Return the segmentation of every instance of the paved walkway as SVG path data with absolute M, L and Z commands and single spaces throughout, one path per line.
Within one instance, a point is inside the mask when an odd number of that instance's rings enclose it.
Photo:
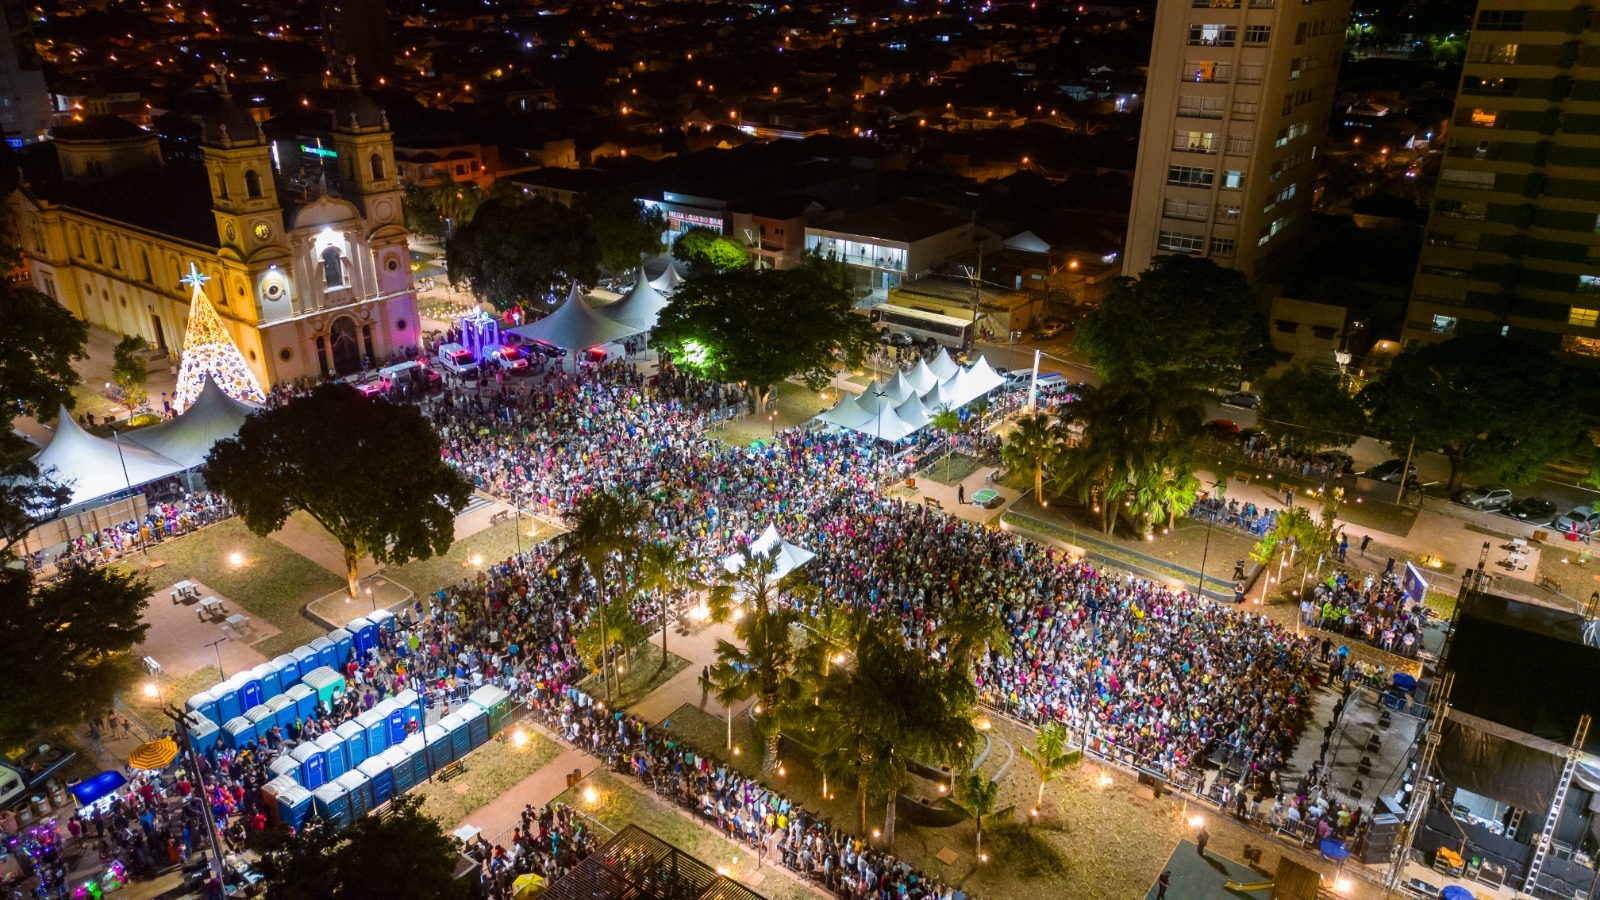
M 320 528 L 309 526 L 292 516 L 285 521 L 283 527 L 268 537 L 343 579 L 348 576 L 342 547 Z M 365 578 L 377 572 L 381 567 L 369 556 L 363 555 L 358 562 L 358 577 Z
M 171 598 L 173 587 L 166 585 L 149 598 L 141 620 L 150 626 L 144 642 L 134 649 L 135 654 L 155 658 L 168 679 L 180 679 L 208 665 L 217 666 L 227 675 L 265 663 L 269 660 L 251 646 L 255 643 L 278 634 L 279 630 L 269 622 L 252 616 L 242 634 L 231 627 L 224 627 L 220 621 L 205 621 L 199 617 L 199 604 L 193 601 L 174 604 Z M 226 615 L 242 612 L 240 605 L 191 578 L 201 598 L 215 597 L 221 599 Z M 212 646 L 220 638 L 222 642 Z

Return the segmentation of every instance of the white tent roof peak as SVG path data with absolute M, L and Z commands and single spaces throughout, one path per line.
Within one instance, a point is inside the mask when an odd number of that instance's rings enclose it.
M 837 404 L 832 408 L 819 414 L 817 418 L 827 423 L 847 428 L 852 427 L 869 417 L 869 413 L 862 409 L 856 395 L 846 392 Z
M 911 385 L 918 395 L 924 393 L 937 384 L 940 380 L 931 370 L 925 360 L 919 359 L 915 367 L 905 374 L 906 381 Z
M 662 275 L 650 282 L 651 286 L 658 290 L 670 293 L 686 280 L 678 270 L 674 259 L 669 257 L 666 268 Z
M 60 411 L 55 433 L 49 445 L 32 459 L 41 472 L 49 472 L 53 480 L 70 487 L 69 506 L 83 503 L 182 472 L 187 467 L 122 437 L 108 439 L 89 434 L 77 423 L 63 405 Z
M 526 339 L 545 341 L 557 347 L 575 352 L 637 334 L 644 329 L 617 322 L 602 316 L 588 305 L 578 285 L 574 283 L 566 301 L 552 313 L 541 320 L 505 330 Z
M 928 362 L 928 367 L 939 381 L 947 381 L 959 373 L 960 368 L 951 358 L 945 348 L 941 348 L 932 361 Z
M 203 464 L 210 449 L 217 441 L 235 436 L 246 418 L 258 409 L 255 405 L 231 398 L 207 373 L 203 379 L 200 393 L 192 404 L 175 418 L 151 427 L 137 430 L 126 435 L 127 440 L 162 455 L 186 468 L 192 468 Z
M 669 302 L 646 278 L 642 266 L 634 285 L 618 300 L 598 310 L 601 315 L 611 320 L 644 331 L 654 328 L 661 312 Z
M 774 525 L 769 524 L 765 530 L 747 545 L 752 557 L 771 556 L 776 552 L 774 578 L 781 578 L 790 572 L 803 566 L 816 556 L 813 552 L 783 539 Z M 742 570 L 745 563 L 745 553 L 737 552 L 724 559 L 724 570 L 735 574 Z

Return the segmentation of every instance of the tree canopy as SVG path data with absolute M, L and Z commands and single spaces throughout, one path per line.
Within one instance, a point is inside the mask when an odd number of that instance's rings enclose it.
M 723 272 L 748 267 L 750 258 L 739 243 L 704 226 L 694 226 L 682 233 L 673 243 L 672 252 L 675 259 L 690 264 L 696 273 Z
M 597 279 L 601 247 L 587 217 L 571 208 L 539 199 L 515 204 L 509 197 L 485 201 L 467 223 L 460 226 L 446 244 L 446 257 L 451 285 L 467 285 L 476 296 L 503 309 L 551 296 L 569 282 L 593 283 Z
M 0 330 L 0 408 L 6 426 L 19 414 L 46 420 L 54 419 L 60 406 L 73 407 L 72 389 L 81 382 L 73 362 L 84 359 L 88 327 L 52 298 L 28 285 L 6 282 L 0 285 L 0 319 L 6 323 Z M 32 454 L 33 446 L 7 426 L 0 435 L 0 454 L 11 458 Z
M 1166 387 L 1213 387 L 1233 384 L 1263 375 L 1273 360 L 1265 315 L 1243 273 L 1223 268 L 1208 259 L 1175 255 L 1158 257 L 1139 277 L 1114 279 L 1100 308 L 1088 316 L 1078 331 L 1077 346 L 1088 351 L 1092 363 L 1107 382 L 1137 379 Z
M 139 622 L 151 588 L 143 579 L 115 568 L 72 568 L 51 584 L 40 585 L 24 567 L 0 566 L 0 680 L 7 687 L 0 694 L 0 746 L 19 746 L 43 730 L 72 725 L 111 706 L 114 694 L 130 677 L 129 651 L 143 641 L 148 625 Z
M 352 595 L 357 590 L 357 564 L 362 552 L 383 563 L 396 564 L 445 552 L 454 540 L 454 518 L 471 496 L 471 486 L 441 458 L 439 437 L 417 408 L 363 396 L 347 384 L 325 384 L 281 407 L 263 411 L 245 420 L 236 437 L 217 442 L 208 456 L 205 471 L 208 484 L 232 503 L 252 532 L 263 537 L 281 528 L 292 509 L 304 510 L 343 547 Z
M 468 900 L 473 894 L 470 881 L 453 877 L 459 856 L 437 821 L 423 814 L 417 796 L 401 796 L 392 801 L 388 814 L 359 817 L 341 832 L 328 820 L 318 816 L 292 835 L 286 827 L 266 831 L 254 842 L 261 855 L 255 866 L 266 887 L 265 900 L 363 900 L 367 898 L 424 897 L 442 900 Z
M 1360 393 L 1377 435 L 1403 454 L 1414 438 L 1417 450 L 1441 450 L 1451 464 L 1449 490 L 1460 490 L 1467 475 L 1517 484 L 1532 481 L 1546 462 L 1584 446 L 1582 411 L 1576 374 L 1547 353 L 1511 338 L 1488 334 L 1459 337 L 1442 343 L 1413 346 L 1397 356 L 1388 370 Z
M 744 382 L 756 387 L 761 401 L 774 384 L 799 374 L 815 389 L 822 389 L 841 364 L 847 367 L 860 366 L 873 342 L 874 330 L 866 317 L 853 312 L 850 296 L 805 267 L 775 270 L 740 269 L 691 278 L 679 287 L 661 315 L 654 333 L 656 345 L 668 349 L 675 362 L 706 378 L 723 382 Z
M 1333 447 L 1349 446 L 1363 434 L 1366 426 L 1365 412 L 1357 399 L 1343 387 L 1340 373 L 1318 370 L 1305 365 L 1294 365 L 1264 384 L 1259 419 L 1281 445 L 1293 453 L 1312 453 Z
M 586 217 L 598 243 L 599 262 L 608 272 L 621 273 L 636 268 L 644 255 L 657 256 L 664 248 L 662 236 L 666 229 L 665 217 L 659 208 L 647 207 L 643 202 L 621 193 L 582 194 L 574 203 L 576 210 Z

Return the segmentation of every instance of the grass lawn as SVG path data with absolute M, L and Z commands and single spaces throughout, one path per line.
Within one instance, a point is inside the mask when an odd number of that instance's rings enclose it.
M 758 869 L 750 848 L 724 840 L 713 831 L 692 820 L 666 801 L 656 799 L 602 770 L 592 774 L 579 786 L 558 796 L 555 801 L 571 805 L 613 831 L 619 831 L 627 825 L 636 825 L 708 865 L 723 868 L 732 878 L 741 879 Z M 817 900 L 817 895 L 769 865 L 759 871 L 764 877 L 753 890 L 772 900 Z M 585 803 L 581 791 L 592 785 L 600 795 L 594 804 Z
M 306 604 L 341 587 L 343 580 L 277 542 L 250 534 L 241 521 L 233 518 L 149 549 L 150 558 L 166 561 L 158 576 L 166 584 L 188 579 L 197 580 L 239 604 L 246 612 L 275 626 L 282 632 L 253 646 L 270 659 L 325 633 L 299 612 Z M 233 551 L 243 554 L 244 563 L 236 568 L 227 561 Z
M 153 681 L 147 676 L 142 677 L 133 684 L 121 696 L 122 703 L 128 712 L 142 722 L 151 733 L 159 733 L 172 727 L 172 720 L 161 711 L 162 702 L 182 707 L 188 698 L 219 683 L 222 679 L 222 673 L 214 666 L 207 665 L 182 678 L 162 677 L 159 683 L 160 692 L 157 698 L 147 697 L 143 687 Z
M 771 439 L 774 426 L 779 431 L 801 424 L 837 402 L 836 392 L 828 392 L 829 400 L 821 400 L 818 393 L 801 384 L 785 381 L 774 387 L 771 400 L 775 404 L 776 418 L 769 421 L 767 414 L 747 416 L 726 422 L 711 430 L 711 435 L 732 446 L 747 447 L 753 442 L 759 440 L 765 443 Z
M 518 524 L 514 517 L 456 542 L 443 555 L 386 568 L 383 573 L 389 578 L 421 595 L 431 593 L 460 580 L 477 569 L 470 564 L 473 556 L 480 556 L 485 563 L 504 559 L 516 553 L 518 545 Z M 558 533 L 556 528 L 525 516 L 520 519 L 521 545 L 524 549 L 548 539 Z
M 1212 527 L 1207 547 L 1207 528 L 1203 523 L 1179 518 L 1176 528 L 1163 533 L 1165 522 L 1156 527 L 1153 541 L 1137 540 L 1122 526 L 1110 537 L 1082 515 L 1082 510 L 1055 503 L 1043 510 L 1030 496 L 1014 503 L 1007 516 L 1026 517 L 1034 522 L 1016 522 L 1021 527 L 1041 531 L 1090 551 L 1150 570 L 1185 584 L 1192 590 L 1194 576 L 1183 571 L 1198 572 L 1204 560 L 1209 589 L 1228 590 L 1235 561 L 1248 558 L 1256 543 L 1254 539 L 1235 530 L 1222 527 Z M 1157 565 L 1135 557 L 1135 553 L 1158 560 Z M 1038 528 L 1040 521 L 1049 527 Z
M 947 462 L 942 453 L 935 455 L 926 466 L 917 472 L 918 477 L 927 479 L 945 485 L 953 485 L 959 483 L 982 467 L 983 462 L 975 456 L 957 452 L 951 454 Z
M 1551 530 L 1555 539 L 1541 545 L 1538 572 L 1540 578 L 1551 578 L 1562 594 L 1585 603 L 1592 593 L 1600 590 L 1600 555 L 1591 555 L 1585 559 L 1585 553 L 1595 554 L 1595 547 L 1565 540 L 1563 535 L 1557 535 Z
M 465 759 L 465 773 L 447 782 L 438 779 L 415 786 L 411 794 L 421 798 L 423 812 L 440 823 L 446 831 L 452 830 L 474 812 L 513 789 L 516 785 L 552 761 L 562 752 L 560 746 L 553 741 L 531 730 L 526 730 L 529 741 L 519 749 L 508 738 L 513 729 L 509 729 L 473 752 Z
M 659 644 L 647 641 L 636 647 L 630 660 L 625 660 L 623 675 L 616 700 L 608 705 L 615 707 L 626 708 L 639 701 L 689 665 L 688 660 L 670 651 L 671 639 L 669 635 L 669 648 L 665 667 L 661 666 L 662 654 Z M 597 677 L 591 677 L 579 686 L 593 697 L 601 698 L 605 697 L 605 688 Z

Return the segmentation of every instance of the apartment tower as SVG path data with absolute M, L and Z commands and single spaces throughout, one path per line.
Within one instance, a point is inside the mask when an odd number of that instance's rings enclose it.
M 1123 272 L 1133 275 L 1147 268 L 1153 255 L 1177 253 L 1209 257 L 1258 281 L 1307 224 L 1317 168 L 1316 156 L 1329 120 L 1350 9 L 1349 0 L 1158 0 Z
M 1441 341 L 1453 335 L 1488 332 L 1514 335 L 1533 345 L 1559 351 L 1574 359 L 1600 357 L 1600 104 L 1600 13 L 1570 0 L 1480 0 L 1472 33 L 1403 335 L 1407 341 Z

